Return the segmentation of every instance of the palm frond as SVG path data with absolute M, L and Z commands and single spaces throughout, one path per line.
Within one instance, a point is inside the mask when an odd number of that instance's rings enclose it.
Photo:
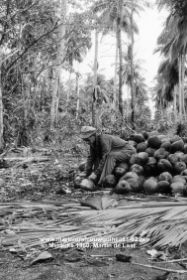
M 139 202 L 135 201 L 130 202 L 125 200 L 118 204 L 118 207 L 104 210 L 91 210 L 87 207 L 83 207 L 77 202 L 66 203 L 54 202 L 33 203 L 29 202 L 25 202 L 10 204 L 11 203 L 0 204 L 1 216 L 12 216 L 15 222 L 10 224 L 1 235 L 1 244 L 9 247 L 20 248 L 21 245 L 25 249 L 46 244 L 55 240 L 55 242 L 62 242 L 62 239 L 69 238 L 96 238 L 99 236 L 103 238 L 119 238 L 141 236 L 143 232 L 146 232 L 146 237 L 150 239 L 150 242 L 160 247 L 167 246 L 179 246 L 187 241 L 187 225 L 186 221 L 187 217 L 187 201 L 185 198 L 182 202 L 170 201 L 156 201 L 152 199 L 151 201 L 144 200 Z M 23 221 L 25 214 L 27 217 L 27 222 Z M 7 234 L 7 230 L 12 232 L 15 234 Z M 51 220 L 51 215 L 55 217 Z M 42 221 L 39 216 L 43 217 Z

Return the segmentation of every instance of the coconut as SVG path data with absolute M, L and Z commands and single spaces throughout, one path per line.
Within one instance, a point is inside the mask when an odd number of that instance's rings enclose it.
M 91 180 L 87 179 L 83 179 L 80 184 L 80 188 L 87 190 L 94 190 L 95 188 L 94 182 Z
M 148 157 L 148 154 L 145 152 L 141 152 L 137 154 L 137 157 L 135 162 L 136 164 L 145 165 L 147 163 L 149 155 Z
M 148 146 L 147 142 L 142 142 L 136 145 L 138 146 L 136 148 L 138 153 L 139 152 L 145 152 L 145 150 L 146 150 Z
M 155 149 L 161 148 L 160 147 L 162 143 L 158 136 L 153 136 L 149 138 L 148 141 L 148 146 Z
M 114 175 L 118 178 L 122 177 L 127 171 L 128 169 L 128 164 L 124 163 L 121 163 L 121 164 L 116 167 L 115 167 L 114 171 Z
M 167 194 L 168 193 L 172 192 L 171 191 L 170 183 L 167 181 L 159 181 L 157 186 L 158 190 L 158 192 Z
M 159 148 L 159 149 L 155 151 L 154 156 L 157 160 L 158 160 L 162 159 L 167 158 L 167 157 L 169 153 L 163 148 Z
M 170 162 L 168 161 L 170 160 L 165 159 L 161 159 L 157 164 L 157 166 L 160 172 L 165 172 L 166 171 L 171 172 L 172 170 L 172 166 Z
M 144 169 L 143 168 L 141 165 L 135 164 L 131 166 L 130 171 L 134 172 L 139 175 L 142 174 L 143 174 Z
M 143 185 L 144 191 L 149 194 L 152 194 L 157 192 L 158 190 L 158 185 L 157 181 L 155 177 L 151 177 L 145 181 Z
M 161 148 L 163 148 L 167 151 L 170 152 L 171 148 L 171 143 L 168 141 L 166 141 L 161 144 Z
M 172 183 L 179 182 L 183 182 L 185 185 L 186 180 L 185 180 L 184 176 L 180 175 L 177 175 L 173 177 L 172 182 Z
M 154 154 L 156 150 L 150 147 L 149 147 L 144 151 L 148 153 L 149 157 L 150 157 L 154 156 Z
M 179 174 L 186 169 L 186 164 L 183 162 L 177 162 L 176 164 L 175 162 L 174 169 L 175 173 Z
M 125 180 L 120 180 L 114 189 L 114 192 L 120 194 L 124 194 L 129 192 L 132 191 L 130 184 Z
M 186 188 L 185 183 L 184 183 L 180 181 L 176 182 L 175 182 L 171 184 L 171 188 L 173 196 L 174 195 L 178 195 L 182 196 L 182 195 L 186 194 Z
M 107 175 L 104 180 L 103 185 L 105 188 L 114 188 L 117 182 L 115 176 L 111 174 L 109 175 Z
M 172 181 L 172 175 L 168 172 L 164 172 L 160 174 L 158 178 L 159 181 L 168 181 L 170 184 Z
M 136 143 L 140 143 L 145 141 L 144 136 L 141 134 L 133 134 L 130 136 L 130 140 L 132 140 L 136 142 Z
M 133 192 L 138 192 L 140 189 L 140 184 L 139 177 L 135 178 L 136 177 L 131 178 L 133 177 L 129 178 L 126 179 L 126 180 L 130 185 Z
M 134 172 L 128 172 L 120 179 L 122 179 L 126 180 L 131 178 L 138 179 L 138 175 Z
M 147 164 L 144 166 L 144 169 L 145 173 L 147 176 L 152 175 L 156 175 L 157 171 L 157 160 L 153 157 L 149 157 L 148 160 Z
M 182 152 L 175 152 L 176 158 L 177 156 L 177 161 L 183 161 L 184 153 Z
M 172 143 L 171 146 L 171 150 L 173 153 L 179 151 L 184 151 L 184 144 L 183 140 L 179 140 L 177 141 Z
M 175 154 L 170 154 L 168 157 L 168 159 L 173 166 L 178 160 L 178 156 Z

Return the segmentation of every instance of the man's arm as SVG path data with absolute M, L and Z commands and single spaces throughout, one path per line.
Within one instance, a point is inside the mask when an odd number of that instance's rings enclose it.
M 92 148 L 90 146 L 90 153 L 87 159 L 86 168 L 86 176 L 89 176 L 92 172 L 94 161 L 95 156 Z
M 103 137 L 101 134 L 100 138 L 100 142 L 102 154 L 102 158 L 101 159 L 98 167 L 95 172 L 95 173 L 97 177 L 97 181 L 99 180 L 103 170 L 105 162 L 109 152 L 110 152 L 111 148 L 111 146 L 110 139 L 106 137 Z

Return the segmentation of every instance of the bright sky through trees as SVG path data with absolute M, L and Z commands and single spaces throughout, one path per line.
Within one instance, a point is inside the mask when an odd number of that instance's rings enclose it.
M 156 74 L 158 67 L 160 59 L 159 54 L 155 54 L 154 51 L 156 47 L 157 39 L 162 29 L 163 23 L 167 15 L 166 11 L 159 11 L 155 6 L 151 8 L 148 8 L 144 11 L 137 17 L 137 21 L 139 29 L 139 34 L 135 38 L 135 54 L 136 58 L 141 62 L 142 66 L 148 86 L 152 86 L 153 80 Z M 115 57 L 115 37 L 111 33 L 111 35 L 100 37 L 99 54 L 99 72 L 104 73 L 108 78 L 113 77 L 113 65 Z M 90 71 L 93 64 L 94 52 L 94 42 L 92 48 L 88 53 L 84 61 L 80 67 L 81 72 L 85 73 Z M 127 39 L 123 38 L 124 44 L 124 49 L 126 44 L 126 40 Z
M 154 87 L 154 78 L 156 75 L 158 67 L 160 61 L 160 57 L 158 53 L 154 53 L 157 45 L 157 39 L 162 29 L 165 18 L 166 20 L 167 12 L 165 11 L 159 11 L 155 5 L 150 8 L 146 8 L 145 11 L 141 12 L 139 16 L 137 16 L 137 22 L 139 29 L 139 34 L 135 36 L 135 57 L 140 63 L 143 70 L 143 74 L 146 80 L 146 84 L 150 87 Z M 108 78 L 112 78 L 114 75 L 115 48 L 115 38 L 112 34 L 110 35 L 100 37 L 99 52 L 99 67 L 98 72 L 104 74 Z M 92 71 L 94 55 L 94 41 L 91 49 L 88 53 L 83 63 L 79 67 L 80 73 L 86 73 Z M 123 46 L 124 50 L 126 45 L 127 40 L 124 36 L 123 41 L 124 42 Z M 150 106 L 152 107 L 153 105 L 150 97 Z M 124 89 L 124 93 L 128 94 Z

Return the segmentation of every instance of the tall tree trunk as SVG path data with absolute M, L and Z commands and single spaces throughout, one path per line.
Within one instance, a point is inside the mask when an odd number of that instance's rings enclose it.
M 58 48 L 57 54 L 55 74 L 55 78 L 54 85 L 52 93 L 51 115 L 51 128 L 54 128 L 56 121 L 57 123 L 58 115 L 59 95 L 60 91 L 59 89 L 60 87 L 60 76 L 62 67 L 58 63 L 63 61 L 64 49 L 64 37 L 66 29 L 66 25 L 65 24 L 61 24 L 58 29 L 58 35 L 61 40 L 60 46 Z M 66 15 L 67 4 L 67 0 L 60 0 L 60 11 L 62 20 L 65 21 Z
M 119 110 L 123 119 L 123 106 L 122 89 L 122 45 L 121 34 L 121 30 L 122 12 L 122 0 L 119 0 L 118 3 L 118 7 L 119 15 L 117 23 L 117 37 L 118 41 L 119 59 Z
M 182 71 L 181 64 L 181 56 L 180 54 L 178 60 L 179 76 L 179 121 L 182 122 L 182 83 L 181 85 L 182 79 L 181 81 L 182 77 L 182 73 L 181 69 Z
M 3 149 L 4 142 L 3 135 L 4 130 L 3 129 L 3 105 L 2 90 L 2 86 L 1 71 L 2 61 L 1 52 L 0 55 L 0 149 Z
M 184 90 L 184 86 L 185 70 L 185 56 L 183 53 L 181 56 L 181 91 L 182 111 L 183 117 L 186 121 L 185 103 Z
M 173 95 L 174 93 L 173 101 L 173 105 L 174 119 L 175 123 L 177 120 L 177 115 L 178 117 L 177 108 L 177 94 L 178 88 L 177 84 L 174 88 Z
M 131 85 L 131 119 L 132 127 L 134 130 L 135 126 L 134 120 L 135 112 L 135 94 L 134 77 L 134 40 L 133 23 L 133 17 L 134 11 L 132 7 L 132 9 L 130 19 L 130 28 L 131 30 L 130 34 L 131 38 L 130 55 L 130 59 L 131 77 L 130 83 Z
M 68 81 L 68 85 L 66 97 L 66 114 L 68 111 L 68 107 L 70 99 L 71 84 L 71 82 L 72 70 L 70 70 L 69 75 Z
M 96 110 L 97 94 L 97 77 L 98 61 L 98 30 L 96 27 L 95 32 L 95 48 L 94 65 L 94 71 L 93 75 L 94 73 L 93 82 L 93 88 L 92 105 L 92 125 L 97 127 Z
M 118 42 L 119 58 L 119 110 L 123 119 L 123 106 L 122 89 L 122 48 L 121 31 L 122 13 L 122 0 L 119 0 L 118 2 L 118 6 L 119 16 L 117 20 L 117 38 Z
M 118 32 L 117 21 L 115 22 L 116 36 L 116 43 L 115 58 L 115 65 L 114 80 L 113 95 L 113 107 L 116 112 L 118 109 L 119 104 L 117 96 L 117 78 L 118 62 Z
M 76 73 L 76 91 L 77 97 L 76 112 L 76 119 L 78 119 L 79 112 L 80 102 L 80 96 L 79 81 L 79 75 L 80 74 Z

